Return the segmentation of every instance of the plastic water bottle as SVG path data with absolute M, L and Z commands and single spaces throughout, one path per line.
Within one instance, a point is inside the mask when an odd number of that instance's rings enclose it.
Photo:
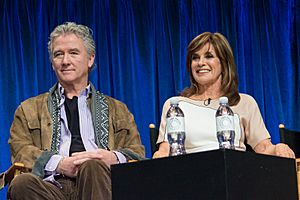
M 179 104 L 177 99 L 175 98 L 174 98 L 169 101 L 171 105 L 167 113 L 166 118 L 166 132 L 168 137 L 168 141 L 170 145 L 170 151 L 169 156 L 171 156 L 182 155 L 186 153 L 184 144 L 185 142 L 185 126 L 184 115 L 183 111 L 179 108 L 178 104 Z
M 220 99 L 219 97 L 219 102 L 220 106 L 216 112 L 216 123 L 217 137 L 219 144 L 219 148 L 234 149 L 235 149 L 234 142 L 235 135 L 234 124 L 234 114 L 232 110 L 229 106 L 227 97 L 221 97 Z

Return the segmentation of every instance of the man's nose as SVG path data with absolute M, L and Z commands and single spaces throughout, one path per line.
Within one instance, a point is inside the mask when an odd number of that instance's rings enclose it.
M 70 63 L 70 59 L 68 54 L 65 54 L 63 57 L 62 62 L 65 66 L 66 65 Z

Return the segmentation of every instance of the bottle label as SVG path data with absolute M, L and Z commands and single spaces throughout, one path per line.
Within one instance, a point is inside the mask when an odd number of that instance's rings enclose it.
M 166 127 L 167 133 L 176 132 L 184 132 L 185 130 L 184 117 L 171 117 L 166 119 L 166 125 L 167 123 Z
M 220 116 L 216 117 L 216 126 L 217 132 L 224 131 L 234 131 L 234 116 L 228 115 L 223 115 L 225 116 Z

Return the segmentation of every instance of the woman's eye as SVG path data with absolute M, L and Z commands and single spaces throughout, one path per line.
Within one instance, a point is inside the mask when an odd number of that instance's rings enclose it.
M 215 57 L 213 55 L 209 53 L 210 54 L 206 54 L 206 56 L 204 57 L 209 58 Z
M 198 61 L 200 58 L 197 56 L 192 56 L 192 60 L 194 61 Z

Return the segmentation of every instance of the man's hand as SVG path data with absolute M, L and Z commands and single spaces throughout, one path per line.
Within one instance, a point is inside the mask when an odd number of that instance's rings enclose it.
M 62 158 L 57 167 L 56 171 L 60 174 L 61 174 L 65 175 L 69 177 L 75 177 L 77 174 L 78 166 L 74 164 L 74 161 L 77 159 L 73 157 L 65 157 L 63 158 Z
M 88 160 L 95 159 L 102 160 L 109 168 L 111 164 L 116 164 L 118 163 L 118 159 L 115 153 L 111 151 L 109 151 L 102 149 L 98 149 L 94 151 L 87 151 L 74 153 L 69 157 L 62 158 L 58 165 L 57 170 L 56 168 L 57 173 L 59 173 L 65 175 L 69 177 L 75 177 L 77 174 L 78 167 L 84 162 Z
M 111 164 L 116 164 L 118 163 L 118 159 L 115 153 L 114 152 L 102 149 L 98 149 L 94 151 L 87 151 L 75 153 L 72 154 L 72 157 L 76 159 L 73 163 L 77 166 L 79 166 L 84 162 L 91 159 L 95 159 L 102 160 L 109 168 Z

